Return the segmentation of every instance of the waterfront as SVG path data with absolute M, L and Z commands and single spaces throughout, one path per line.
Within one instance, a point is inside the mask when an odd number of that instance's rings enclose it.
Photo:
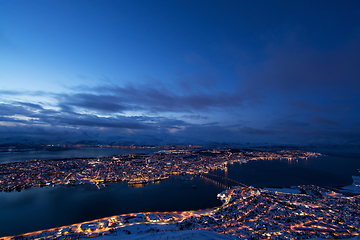
M 193 178 L 189 176 L 173 176 L 166 180 L 155 183 L 150 182 L 146 186 L 139 188 L 128 187 L 126 183 L 110 183 L 100 191 L 95 185 L 86 184 L 73 187 L 64 186 L 39 188 L 37 187 L 24 190 L 20 192 L 0 193 L 0 211 L 3 216 L 0 221 L 2 228 L 0 236 L 10 235 L 61 226 L 130 212 L 178 211 L 200 209 L 219 206 L 220 202 L 216 199 L 216 195 L 224 189 L 222 185 L 197 177 Z M 246 184 L 259 187 L 272 186 L 282 187 L 301 184 L 329 185 L 331 186 L 348 185 L 352 184 L 351 175 L 356 175 L 359 164 L 358 154 L 349 155 L 347 150 L 342 157 L 341 153 L 314 158 L 287 160 L 258 160 L 240 164 L 240 163 L 228 164 L 226 170 L 218 170 L 210 172 L 219 175 L 223 175 Z
M 353 181 L 352 176 L 360 175 L 359 171 L 360 167 L 360 149 L 306 149 L 304 150 L 315 152 L 319 152 L 325 155 L 314 158 L 290 160 L 286 159 L 251 161 L 245 164 L 237 164 L 229 165 L 227 171 L 217 170 L 211 172 L 220 176 L 224 176 L 251 186 L 260 187 L 284 187 L 300 185 L 306 185 L 310 184 L 320 186 L 332 186 L 336 187 L 341 186 L 351 185 Z
M 75 158 L 92 158 L 110 156 L 124 154 L 149 154 L 157 151 L 160 149 L 122 149 L 106 147 L 102 148 L 98 147 L 82 147 L 78 148 L 70 149 L 59 151 L 49 151 L 45 150 L 37 151 L 12 152 L 11 151 L 7 152 L 0 152 L 0 164 L 3 163 L 18 162 L 25 161 L 33 159 L 42 160 L 52 159 Z
M 123 239 L 133 239 L 134 234 L 139 239 L 153 238 L 155 233 L 157 238 L 169 239 L 169 233 L 177 232 L 183 235 L 186 230 L 207 230 L 207 239 L 213 239 L 212 231 L 223 234 L 232 238 L 251 239 L 310 239 L 316 238 L 327 239 L 350 238 L 359 235 L 360 224 L 358 214 L 360 207 L 358 198 L 335 197 L 335 193 L 326 189 L 312 186 L 302 187 L 302 194 L 294 194 L 282 193 L 251 187 L 237 187 L 224 191 L 217 196 L 224 202 L 222 206 L 199 211 L 153 212 L 142 212 L 113 216 L 86 222 L 29 233 L 21 236 L 5 238 L 4 240 L 23 239 L 69 239 L 90 238 L 100 236 L 110 236 Z M 196 239 L 193 235 L 190 239 Z
M 166 180 L 155 183 L 149 183 L 143 187 L 130 187 L 125 183 L 110 183 L 99 191 L 96 186 L 88 184 L 71 187 L 60 186 L 56 187 L 32 188 L 17 192 L 8 193 L 4 192 L 0 192 L 0 210 L 1 214 L 0 223 L 0 236 L 12 235 L 82 222 L 104 217 L 127 213 L 154 211 L 177 211 L 201 209 L 222 205 L 216 197 L 218 193 L 224 190 L 224 188 L 210 181 L 197 177 L 190 179 L 190 176 L 185 177 L 179 176 L 173 176 Z M 192 187 L 196 184 L 196 188 Z

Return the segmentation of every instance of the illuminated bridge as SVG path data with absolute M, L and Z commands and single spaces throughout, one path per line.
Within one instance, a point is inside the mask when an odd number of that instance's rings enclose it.
M 241 186 L 244 187 L 248 187 L 248 186 L 244 184 L 226 177 L 213 174 L 206 173 L 208 174 L 202 174 L 201 176 L 205 178 L 209 179 L 218 183 L 224 187 L 230 187 L 230 182 L 235 183 L 235 185 Z M 216 177 L 216 178 L 221 180 L 221 182 L 216 180 L 210 177 Z

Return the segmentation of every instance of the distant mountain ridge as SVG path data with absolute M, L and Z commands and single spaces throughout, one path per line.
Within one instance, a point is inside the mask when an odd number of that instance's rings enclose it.
M 274 143 L 252 143 L 230 142 L 225 142 L 203 141 L 196 139 L 183 137 L 175 139 L 165 137 L 151 136 L 121 137 L 123 136 L 102 136 L 98 135 L 94 136 L 86 135 L 80 136 L 71 136 L 61 137 L 57 136 L 49 138 L 39 137 L 40 138 L 18 136 L 6 137 L 0 138 L 0 148 L 6 148 L 13 147 L 19 149 L 38 148 L 39 146 L 50 145 L 48 144 L 57 145 L 65 144 L 76 145 L 78 144 L 92 146 L 106 145 L 115 146 L 152 146 L 175 145 L 199 145 L 208 148 L 250 148 L 257 147 L 255 148 L 288 149 L 311 148 L 360 148 L 359 144 L 295 144 L 291 143 L 287 144 L 281 143 L 280 144 Z

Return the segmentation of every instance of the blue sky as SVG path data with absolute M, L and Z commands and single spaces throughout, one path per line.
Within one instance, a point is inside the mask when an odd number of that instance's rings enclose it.
M 0 0 L 0 132 L 4 139 L 33 138 L 59 142 L 86 139 L 159 142 L 164 143 L 182 142 L 200 143 L 208 141 L 249 143 L 330 143 L 343 144 L 360 143 L 360 3 L 356 1 L 114 1 L 10 1 Z

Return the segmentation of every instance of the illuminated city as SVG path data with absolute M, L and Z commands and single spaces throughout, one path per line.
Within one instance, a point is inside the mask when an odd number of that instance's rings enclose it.
M 126 227 L 136 224 L 163 224 L 174 226 L 170 231 L 193 230 L 209 230 L 232 237 L 243 239 L 286 239 L 318 237 L 329 238 L 347 238 L 358 235 L 360 230 L 360 221 L 358 217 L 360 210 L 360 200 L 356 197 L 347 197 L 331 190 L 314 186 L 298 186 L 282 192 L 260 188 L 256 188 L 239 183 L 241 186 L 233 187 L 218 194 L 218 198 L 224 203 L 221 207 L 199 211 L 171 212 L 144 212 L 114 216 L 82 223 L 20 235 L 26 238 L 56 238 L 60 239 L 112 235 L 128 231 Z M 294 150 L 278 151 L 236 151 L 229 149 L 202 150 L 190 148 L 162 150 L 152 155 L 123 155 L 93 159 L 43 160 L 35 160 L 1 165 L 1 189 L 7 192 L 24 188 L 63 185 L 94 184 L 100 189 L 106 186 L 106 182 L 121 182 L 125 181 L 131 186 L 143 185 L 150 181 L 161 181 L 173 175 L 196 175 L 213 181 L 217 181 L 209 171 L 219 169 L 226 171 L 227 165 L 236 163 L 245 164 L 249 161 L 284 159 L 291 161 L 322 156 L 318 153 Z M 12 239 L 11 236 L 3 239 Z
M 173 150 L 162 150 L 153 156 L 131 155 L 124 155 L 91 159 L 51 160 L 35 160 L 4 164 L 0 164 L 0 177 L 1 175 L 0 188 L 1 191 L 10 192 L 14 190 L 20 191 L 24 188 L 35 187 L 33 186 L 42 187 L 52 185 L 72 185 L 89 183 L 94 184 L 100 189 L 106 182 L 121 182 L 126 181 L 129 185 L 144 184 L 150 181 L 159 181 L 167 178 L 172 175 L 189 174 L 197 175 L 202 174 L 207 174 L 210 170 L 221 169 L 226 169 L 227 164 L 232 164 L 236 162 L 245 163 L 248 161 L 262 160 L 284 159 L 291 161 L 298 159 L 321 156 L 321 154 L 317 153 L 298 151 L 260 152 L 242 152 L 234 153 L 229 150 L 216 150 L 196 151 L 190 146 L 189 148 Z
M 360 240 L 360 0 L 121 0 L 0 0 L 0 240 L 94 239 L 99 240 L 167 240 L 171 239 L 222 240 L 238 239 L 245 240 L 312 240 L 339 239 Z

